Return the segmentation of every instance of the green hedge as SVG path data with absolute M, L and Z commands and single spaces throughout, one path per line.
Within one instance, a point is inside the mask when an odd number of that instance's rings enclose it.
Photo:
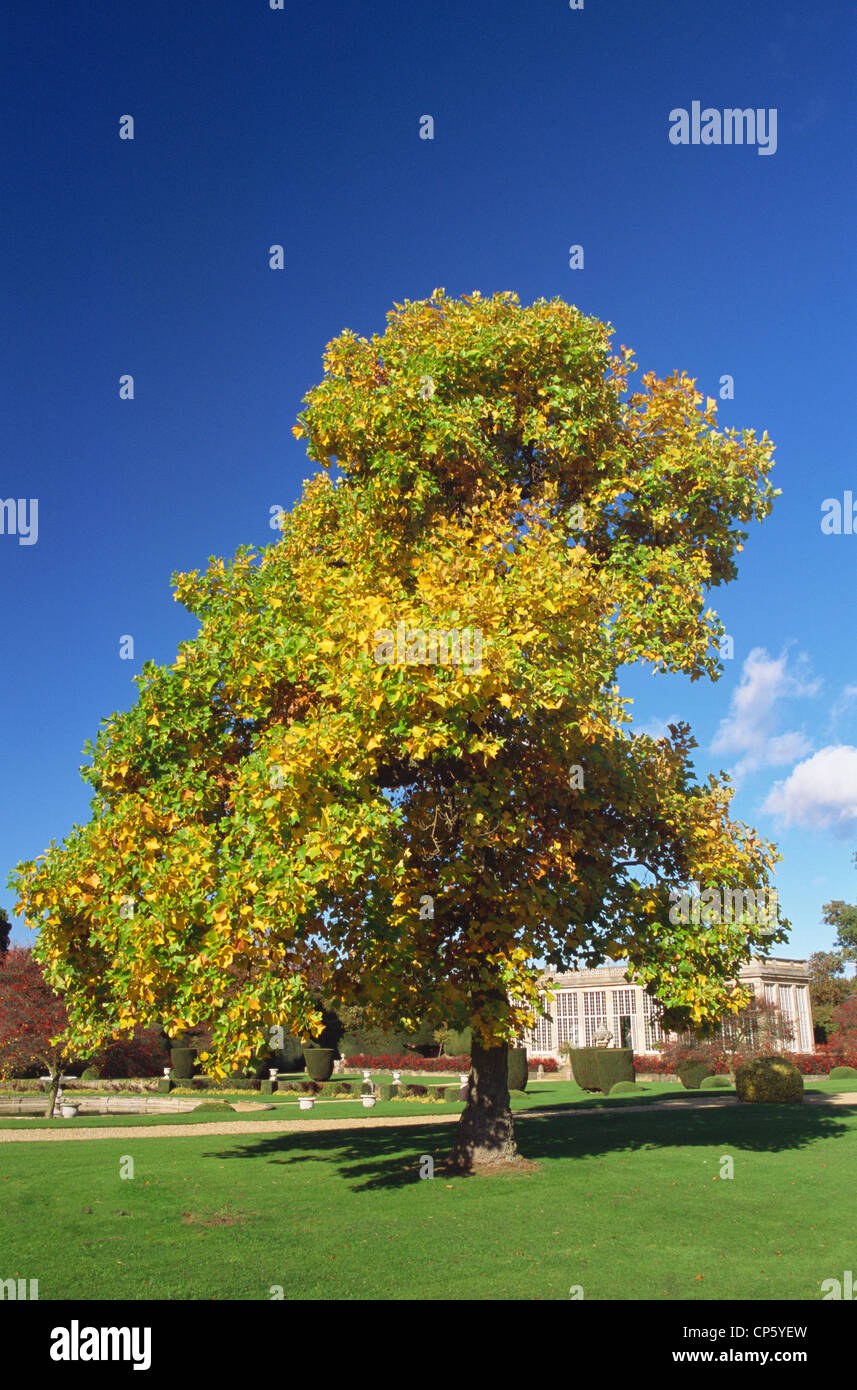
M 685 1089 L 699 1089 L 704 1079 L 708 1078 L 713 1074 L 710 1064 L 704 1061 L 688 1061 L 677 1064 L 676 1072 L 682 1085 Z
M 362 1083 L 337 1079 L 331 1079 L 321 1082 L 316 1082 L 317 1089 L 316 1093 L 325 1096 L 360 1096 Z M 375 1092 L 371 1085 L 366 1093 L 371 1094 Z M 298 1083 L 304 1085 L 307 1083 Z
M 568 1054 L 574 1080 L 581 1089 L 609 1094 L 610 1088 L 620 1081 L 634 1082 L 635 1078 L 632 1049 L 593 1048 L 569 1049 Z
M 173 1047 L 170 1052 L 171 1064 L 175 1078 L 183 1080 L 192 1078 L 196 1056 L 196 1049 L 188 1047 Z
M 845 1065 L 839 1065 L 832 1068 L 829 1075 L 832 1079 L 843 1079 L 857 1077 L 857 1068 Z
M 460 1031 L 449 1029 L 444 1045 L 444 1054 L 450 1056 L 467 1056 L 471 1055 L 472 1039 L 472 1029 L 468 1027 Z
M 615 1083 L 610 1087 L 609 1096 L 615 1096 L 635 1093 L 637 1089 L 636 1083 L 631 1081 L 623 1080 Z
M 313 1079 L 320 1082 L 325 1082 L 332 1076 L 334 1061 L 336 1053 L 336 1048 L 306 1047 L 303 1053 L 306 1064 L 307 1073 Z
M 567 1052 L 574 1081 L 581 1089 L 589 1091 L 600 1091 L 601 1087 L 597 1067 L 598 1058 L 602 1049 L 590 1048 L 581 1048 L 575 1049 L 569 1048 Z
M 345 1031 L 340 1038 L 338 1044 L 339 1053 L 343 1057 L 366 1055 L 402 1054 L 410 1050 L 406 1036 L 399 1032 L 388 1032 L 375 1028 L 352 1028 Z
M 700 1084 L 700 1089 L 707 1090 L 728 1088 L 732 1084 L 729 1076 L 724 1074 L 711 1074 L 703 1078 Z
M 278 1070 L 288 1073 L 303 1071 L 305 1066 L 302 1048 L 299 1038 L 288 1034 L 284 1039 L 283 1047 L 271 1052 L 271 1066 L 277 1066 Z
M 737 1069 L 735 1081 L 738 1100 L 744 1103 L 801 1103 L 804 1097 L 803 1077 L 795 1064 L 782 1057 L 760 1057 L 744 1063 Z

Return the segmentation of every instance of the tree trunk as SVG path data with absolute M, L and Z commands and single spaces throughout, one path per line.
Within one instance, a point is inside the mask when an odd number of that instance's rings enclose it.
M 472 1043 L 468 1096 L 458 1127 L 450 1165 L 462 1171 L 469 1171 L 475 1164 L 495 1164 L 515 1162 L 518 1158 L 508 1087 L 508 1048 L 506 1044 L 485 1049 L 474 1036 Z
M 55 1070 L 53 1066 L 49 1067 L 51 1078 L 49 1097 L 50 1095 L 49 1104 L 46 1114 L 46 1118 L 53 1118 L 62 1075 L 62 1066 L 60 1065 Z

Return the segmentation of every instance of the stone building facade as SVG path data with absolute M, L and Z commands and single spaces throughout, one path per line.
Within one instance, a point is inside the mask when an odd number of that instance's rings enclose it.
M 603 1024 L 613 1033 L 612 1046 L 631 1046 L 635 1053 L 657 1053 L 657 1043 L 667 1038 L 658 1021 L 658 1005 L 641 986 L 630 983 L 621 964 L 551 975 L 551 1001 L 546 1015 L 525 1039 L 530 1055 L 559 1057 L 561 1045 L 594 1046 L 596 1030 Z M 794 1032 L 794 1040 L 784 1046 L 793 1052 L 811 1052 L 814 1048 L 808 965 L 804 960 L 770 958 L 764 961 L 754 959 L 740 969 L 740 985 L 752 987 L 758 999 L 777 1005 Z

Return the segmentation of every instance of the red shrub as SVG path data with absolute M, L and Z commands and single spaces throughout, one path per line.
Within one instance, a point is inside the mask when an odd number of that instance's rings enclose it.
M 689 1047 L 683 1048 L 673 1048 L 664 1053 L 635 1055 L 634 1060 L 635 1073 L 642 1075 L 671 1072 L 684 1060 L 706 1060 L 715 1073 L 725 1074 L 756 1056 L 765 1055 L 781 1055 L 793 1062 L 804 1075 L 827 1075 L 834 1065 L 857 1065 L 857 1046 L 840 1050 L 825 1044 L 812 1053 L 796 1053 L 790 1052 L 776 1053 L 755 1051 L 747 1054 L 727 1054 L 714 1048 L 699 1055 L 702 1050 Z
M 849 997 L 838 1007 L 834 1010 L 833 1019 L 833 1034 L 831 1040 L 831 1046 L 838 1051 L 857 1051 L 857 994 Z
M 419 1070 L 431 1072 L 470 1072 L 470 1056 L 427 1058 L 417 1054 L 358 1054 L 344 1058 L 346 1066 L 361 1069 L 366 1068 L 376 1070 Z
M 69 1062 L 69 1048 L 64 1040 L 69 1024 L 63 1001 L 45 980 L 42 966 L 35 958 L 31 948 L 12 947 L 0 960 L 0 1073 L 18 1077 L 37 1076 L 47 1067 L 54 1073 Z
M 98 1067 L 103 1078 L 151 1077 L 160 1075 L 165 1067 L 170 1064 L 170 1053 L 159 1029 L 144 1029 L 138 1031 L 131 1037 L 112 1041 L 92 1059 L 92 1064 Z
M 556 1059 L 552 1057 L 534 1056 L 528 1058 L 528 1069 L 536 1070 L 541 1065 L 546 1073 L 555 1072 L 558 1070 L 558 1063 Z

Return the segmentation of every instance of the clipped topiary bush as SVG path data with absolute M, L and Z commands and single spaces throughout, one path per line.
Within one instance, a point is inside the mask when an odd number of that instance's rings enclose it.
M 682 1085 L 686 1089 L 699 1089 L 704 1079 L 713 1075 L 711 1065 L 705 1061 L 686 1061 L 678 1064 L 676 1070 Z
M 596 1073 L 599 1080 L 599 1089 L 605 1094 L 609 1094 L 611 1087 L 621 1081 L 634 1082 L 633 1050 L 620 1048 L 597 1048 L 598 1056 L 596 1067 Z
M 101 1075 L 100 1069 L 96 1067 L 87 1067 L 81 1074 L 80 1080 L 85 1081 L 91 1081 L 100 1079 Z
M 857 1068 L 845 1065 L 837 1065 L 832 1068 L 829 1074 L 832 1079 L 840 1079 L 853 1078 L 857 1077 Z
M 706 1090 L 727 1088 L 731 1086 L 731 1081 L 728 1075 L 720 1074 L 712 1074 L 704 1077 L 700 1083 L 700 1089 Z
M 799 1103 L 803 1101 L 803 1077 L 795 1064 L 783 1057 L 759 1057 L 743 1063 L 737 1070 L 735 1082 L 738 1101 L 746 1103 Z
M 526 1048 L 515 1048 L 509 1047 L 507 1067 L 508 1087 L 510 1091 L 514 1090 L 522 1092 L 526 1090 L 528 1075 L 527 1053 Z
M 629 1049 L 591 1047 L 579 1049 L 568 1049 L 568 1055 L 574 1079 L 577 1085 L 588 1091 L 597 1091 L 608 1095 L 612 1086 L 621 1081 L 635 1082 L 633 1051 Z
M 378 1094 L 379 1098 L 382 1102 L 390 1100 L 399 1095 L 399 1086 L 391 1083 L 381 1083 L 378 1088 Z
M 612 1085 L 608 1094 L 611 1096 L 624 1095 L 636 1093 L 637 1087 L 635 1082 L 627 1081 L 622 1080 L 617 1082 Z
M 172 1047 L 169 1055 L 174 1076 L 178 1079 L 189 1079 L 193 1074 L 196 1055 L 196 1049 L 188 1047 Z
M 581 1089 L 589 1091 L 599 1091 L 601 1087 L 598 1077 L 597 1064 L 599 1054 L 602 1049 L 592 1048 L 568 1048 L 567 1052 L 574 1081 Z
M 323 1082 L 328 1080 L 332 1077 L 336 1048 L 304 1047 L 303 1054 L 306 1064 L 307 1073 L 314 1081 Z
M 218 1112 L 222 1114 L 231 1109 L 228 1103 L 224 1100 L 209 1099 L 202 1102 L 198 1105 L 194 1107 L 193 1114 L 208 1113 Z
M 157 1092 L 160 1094 L 169 1094 L 173 1087 L 173 1083 L 170 1078 L 163 1077 L 158 1080 L 157 1087 Z

